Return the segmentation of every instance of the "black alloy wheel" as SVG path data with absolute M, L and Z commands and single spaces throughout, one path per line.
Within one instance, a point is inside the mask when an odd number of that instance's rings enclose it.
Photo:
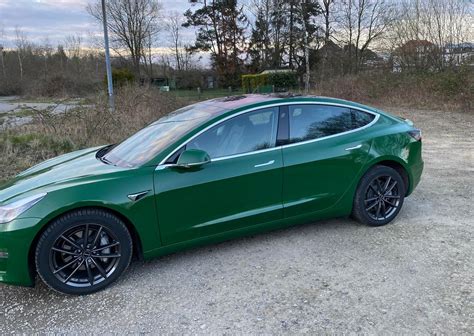
M 366 224 L 373 226 L 379 226 L 387 224 L 395 218 L 401 209 L 403 204 L 406 188 L 403 180 L 399 173 L 394 169 L 386 166 L 375 166 L 366 173 L 361 179 L 355 195 L 352 213 L 353 217 L 360 222 Z
M 45 283 L 53 289 L 62 293 L 78 295 L 90 294 L 106 287 L 116 280 L 130 264 L 132 253 L 132 240 L 127 228 L 123 222 L 112 214 L 100 209 L 86 209 L 72 212 L 52 222 L 41 236 L 36 249 L 36 264 L 37 272 Z
M 401 197 L 398 186 L 398 182 L 390 176 L 377 176 L 369 185 L 366 192 L 365 200 L 364 200 L 366 208 L 365 209 L 368 215 L 373 219 L 379 221 L 389 218 L 395 213 L 399 206 Z
M 121 257 L 121 246 L 114 234 L 104 226 L 97 224 L 90 224 L 88 223 L 79 225 L 65 232 L 57 238 L 50 251 L 50 257 L 49 264 L 51 272 L 63 283 L 73 287 L 89 287 L 99 283 L 110 277 L 117 268 Z

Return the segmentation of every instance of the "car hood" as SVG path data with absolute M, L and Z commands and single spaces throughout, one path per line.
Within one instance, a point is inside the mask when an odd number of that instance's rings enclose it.
M 83 180 L 90 180 L 96 176 L 120 171 L 125 169 L 106 164 L 96 158 L 96 153 L 102 147 L 96 147 L 82 150 L 63 155 L 49 160 L 39 164 L 21 173 L 6 184 L 0 187 L 0 204 L 8 203 L 13 199 L 22 196 L 28 196 L 53 190 L 59 188 L 66 184 Z

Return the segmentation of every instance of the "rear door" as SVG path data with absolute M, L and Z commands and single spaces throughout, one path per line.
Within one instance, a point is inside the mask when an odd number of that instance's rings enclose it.
M 303 104 L 286 106 L 288 126 L 288 144 L 283 147 L 284 171 L 283 201 L 285 218 L 324 210 L 334 205 L 349 187 L 365 163 L 371 143 L 364 135 L 364 127 L 370 123 L 377 117 L 373 114 L 344 107 L 315 104 Z

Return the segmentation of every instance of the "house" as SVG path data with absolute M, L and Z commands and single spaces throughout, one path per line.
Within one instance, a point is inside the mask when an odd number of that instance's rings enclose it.
M 474 43 L 464 42 L 466 43 L 452 44 L 448 44 L 445 46 L 443 56 L 445 64 L 456 66 L 459 66 L 463 64 L 474 65 Z
M 410 40 L 401 46 L 395 49 L 392 55 L 392 72 L 400 72 L 406 70 L 433 70 L 442 63 L 441 53 L 438 47 L 432 42 L 425 40 Z

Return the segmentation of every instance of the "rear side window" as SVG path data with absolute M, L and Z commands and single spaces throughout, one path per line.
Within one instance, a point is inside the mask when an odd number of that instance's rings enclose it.
M 375 116 L 372 114 L 366 112 L 355 110 L 351 110 L 353 119 L 353 123 L 352 125 L 353 129 L 356 129 L 364 126 L 368 124 L 374 120 Z
M 343 107 L 319 105 L 295 105 L 289 107 L 290 143 L 305 141 L 320 138 L 345 132 L 365 126 L 374 119 L 374 115 L 367 113 Z

